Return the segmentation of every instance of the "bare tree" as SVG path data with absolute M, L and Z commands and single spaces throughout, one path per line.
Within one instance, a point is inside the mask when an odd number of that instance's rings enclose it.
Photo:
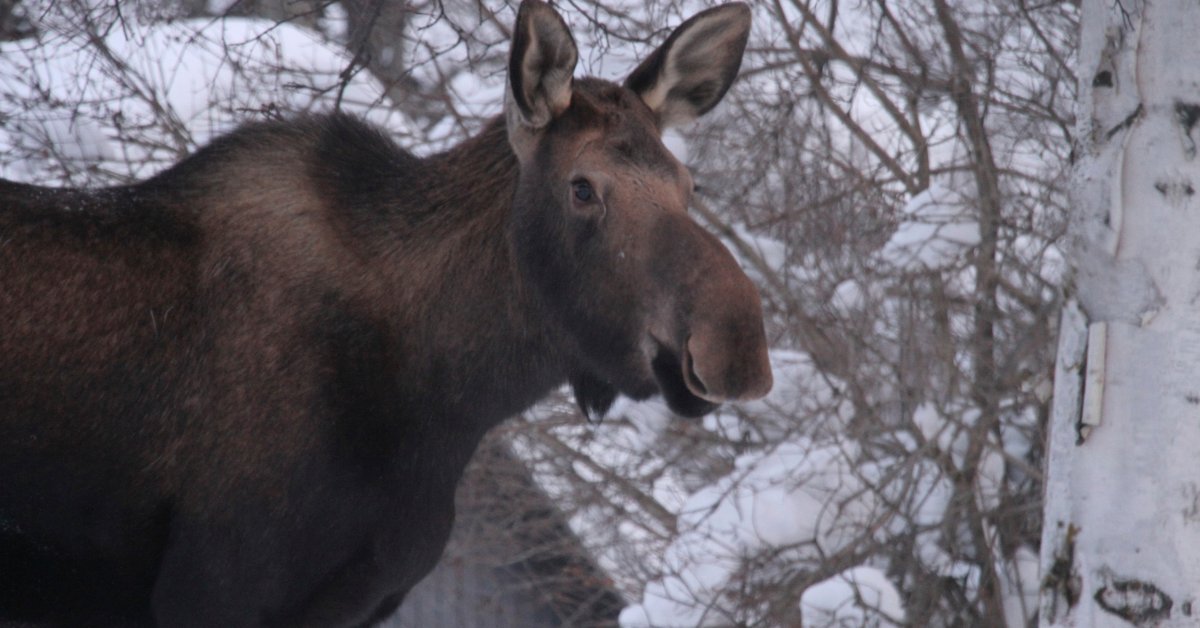
M 1200 114 L 1193 86 L 1196 72 L 1194 47 L 1185 43 L 1194 35 L 1198 17 L 1194 7 L 1175 2 L 1084 2 L 1080 70 L 1079 160 L 1074 175 L 1070 252 L 1075 267 L 1078 303 L 1065 310 L 1059 347 L 1042 550 L 1043 583 L 1042 611 L 1045 624 L 1103 626 L 1147 625 L 1180 626 L 1196 624 L 1193 608 L 1200 580 L 1190 549 L 1197 543 L 1197 468 L 1193 461 L 1199 435 L 1194 420 L 1200 399 L 1192 378 L 1198 356 L 1194 245 L 1197 224 L 1190 212 L 1196 169 L 1194 128 Z
M 1069 3 L 994 3 L 975 5 L 777 1 L 758 7 L 755 53 L 722 120 L 697 131 L 690 147 L 702 194 L 696 208 L 761 280 L 780 349 L 800 350 L 811 359 L 811 370 L 777 370 L 777 380 L 802 376 L 826 383 L 799 386 L 791 394 L 831 398 L 802 408 L 783 391 L 766 407 L 745 407 L 703 428 L 664 428 L 653 449 L 673 462 L 669 468 L 633 461 L 619 469 L 626 495 L 609 497 L 622 511 L 638 504 L 637 518 L 614 512 L 612 521 L 641 521 L 640 542 L 669 548 L 645 600 L 692 622 L 796 624 L 808 589 L 860 564 L 878 567 L 903 591 L 911 625 L 1025 625 L 1035 620 L 1042 453 L 1062 266 L 1057 244 L 1066 223 L 1065 175 L 1071 147 L 1075 7 Z M 739 541 L 734 563 L 718 592 L 692 576 L 701 561 L 672 561 L 681 537 L 707 524 L 680 521 L 680 507 L 654 507 L 666 475 L 696 489 L 757 463 L 771 465 L 781 444 L 801 442 L 843 478 L 824 497 L 838 534 L 821 530 L 787 545 Z M 827 481 L 800 466 L 778 478 L 799 493 Z M 570 436 L 558 452 L 586 450 L 587 436 Z

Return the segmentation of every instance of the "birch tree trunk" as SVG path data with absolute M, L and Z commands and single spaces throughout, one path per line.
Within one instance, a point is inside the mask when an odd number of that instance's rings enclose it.
M 1200 207 L 1196 125 L 1200 115 L 1200 6 L 1193 0 L 1084 0 L 1082 20 L 1078 162 L 1072 190 L 1071 258 L 1076 269 L 1078 306 L 1069 304 L 1062 318 L 1046 481 L 1040 620 L 1043 626 L 1200 626 L 1200 424 Z

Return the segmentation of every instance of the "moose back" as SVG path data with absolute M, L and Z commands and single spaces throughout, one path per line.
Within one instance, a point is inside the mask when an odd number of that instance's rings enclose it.
M 484 432 L 566 381 L 586 414 L 602 414 L 619 393 L 640 399 L 659 393 L 679 415 L 699 416 L 726 400 L 759 397 L 772 387 L 758 293 L 722 245 L 687 216 L 691 177 L 659 140 L 663 128 L 686 123 L 715 106 L 736 75 L 748 34 L 749 10 L 737 4 L 710 9 L 686 21 L 621 84 L 572 76 L 578 52 L 562 18 L 545 3 L 525 0 L 514 28 L 504 112 L 478 135 L 445 153 L 419 160 L 375 129 L 339 114 L 246 125 L 148 181 L 125 187 L 69 191 L 0 181 L 0 619 L 58 625 L 260 626 L 357 626 L 385 618 L 437 561 L 452 526 L 455 483 Z

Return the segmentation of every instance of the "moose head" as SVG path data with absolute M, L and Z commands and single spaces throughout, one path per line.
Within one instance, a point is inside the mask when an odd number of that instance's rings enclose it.
M 525 0 L 519 9 L 510 56 L 504 113 L 509 141 L 521 167 L 509 232 L 520 269 L 566 333 L 573 365 L 569 378 L 581 408 L 588 416 L 603 415 L 619 392 L 638 400 L 661 392 L 671 409 L 682 416 L 702 416 L 724 401 L 762 397 L 772 386 L 759 294 L 724 246 L 687 214 L 694 187 L 691 174 L 660 141 L 664 129 L 688 124 L 717 105 L 736 76 L 749 35 L 750 11 L 743 4 L 728 4 L 702 12 L 680 26 L 619 85 L 595 78 L 573 79 L 578 51 L 566 24 L 553 9 L 538 0 Z

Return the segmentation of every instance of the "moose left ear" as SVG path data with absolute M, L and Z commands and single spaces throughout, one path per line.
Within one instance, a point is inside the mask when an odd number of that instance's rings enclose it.
M 684 125 L 710 110 L 720 101 L 736 77 L 749 36 L 751 13 L 746 4 L 730 3 L 701 12 L 680 25 L 659 48 L 639 65 L 625 81 L 625 86 L 635 92 L 657 114 L 662 128 Z

